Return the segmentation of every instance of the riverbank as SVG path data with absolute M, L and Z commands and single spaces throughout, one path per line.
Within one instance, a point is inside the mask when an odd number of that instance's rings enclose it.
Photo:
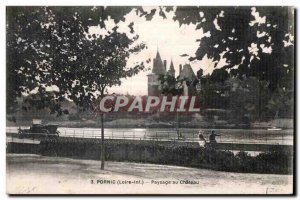
M 135 163 L 115 162 L 106 162 L 104 171 L 100 170 L 100 161 L 88 160 L 79 160 L 67 158 L 51 157 L 23 154 L 7 154 L 7 193 L 12 194 L 230 194 L 291 194 L 293 191 L 293 180 L 292 175 L 259 174 L 239 173 L 224 172 L 202 169 L 198 169 L 174 166 Z M 121 181 L 125 184 L 102 184 L 104 180 L 110 180 Z M 151 182 L 154 181 L 171 181 L 171 184 L 157 184 Z M 144 181 L 144 184 L 129 184 L 129 181 L 135 181 Z M 180 180 L 187 181 L 187 180 L 194 181 L 195 184 L 185 184 L 189 182 L 180 183 Z M 172 184 L 174 181 L 179 181 L 179 184 Z

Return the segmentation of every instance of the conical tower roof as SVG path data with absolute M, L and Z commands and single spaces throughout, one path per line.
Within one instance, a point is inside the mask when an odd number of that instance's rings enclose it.
M 170 69 L 168 70 L 173 71 L 175 71 L 174 64 L 173 66 L 173 61 L 171 59 Z
M 161 57 L 159 53 L 159 51 L 157 51 L 156 57 L 153 61 L 153 66 L 152 73 L 157 74 L 165 74 L 166 72 L 165 68 L 162 61 Z

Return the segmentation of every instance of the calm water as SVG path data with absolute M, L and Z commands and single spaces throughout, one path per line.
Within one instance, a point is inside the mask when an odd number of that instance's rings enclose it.
M 293 144 L 293 129 L 278 130 L 254 129 L 201 129 L 204 133 L 204 137 L 208 140 L 209 135 L 211 132 L 211 130 L 215 130 L 216 133 L 222 135 L 215 139 L 219 142 L 228 142 L 251 143 L 281 144 Z M 164 140 L 174 140 L 178 139 L 178 135 L 175 129 L 164 128 L 158 129 L 139 129 L 125 128 L 123 129 L 105 129 L 105 138 L 126 139 L 132 139 L 141 140 L 145 139 Z M 57 129 L 59 130 L 61 137 L 72 137 L 95 138 L 101 138 L 101 128 L 67 128 L 61 127 Z M 181 136 L 181 140 L 190 141 L 197 141 L 198 133 L 200 129 L 180 129 Z M 18 132 L 18 127 L 7 127 L 7 132 L 16 133 Z M 21 127 L 22 129 L 29 127 Z

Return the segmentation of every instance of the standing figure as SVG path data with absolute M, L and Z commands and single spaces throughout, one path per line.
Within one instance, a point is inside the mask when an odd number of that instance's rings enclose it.
M 216 136 L 220 136 L 220 134 L 215 134 L 215 131 L 213 130 L 209 137 L 209 142 L 212 143 L 217 143 L 216 138 Z
M 199 143 L 200 147 L 204 147 L 206 145 L 206 141 L 201 131 L 200 130 L 198 135 L 199 141 Z

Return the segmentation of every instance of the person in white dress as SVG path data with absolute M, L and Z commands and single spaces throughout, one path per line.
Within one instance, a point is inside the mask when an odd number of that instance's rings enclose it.
M 206 141 L 201 130 L 200 129 L 198 136 L 199 140 L 198 144 L 199 142 L 200 147 L 204 147 L 206 143 Z

